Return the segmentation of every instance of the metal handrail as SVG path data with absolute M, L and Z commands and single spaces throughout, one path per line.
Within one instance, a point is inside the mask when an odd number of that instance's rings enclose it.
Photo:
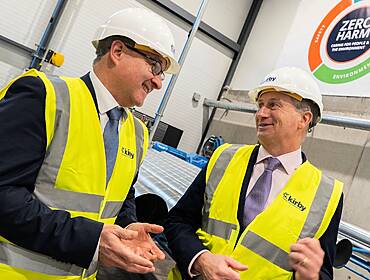
M 352 243 L 354 245 L 358 247 L 366 250 L 370 250 L 370 232 L 358 227 L 343 221 L 341 221 L 339 227 L 339 234 L 344 237 L 349 239 Z
M 370 262 L 364 258 L 359 255 L 370 255 L 370 232 L 358 227 L 348 223 L 341 221 L 339 227 L 339 234 L 341 237 L 348 238 L 353 245 L 357 247 L 352 247 L 352 253 L 350 259 L 349 257 L 349 262 L 369 272 L 370 272 Z M 351 267 L 347 263 L 344 267 L 364 279 L 370 280 L 370 278 L 362 273 Z
M 346 117 L 335 115 L 328 115 L 323 115 L 320 123 L 330 125 L 358 129 L 363 130 L 370 131 L 370 120 L 350 117 Z M 256 113 L 257 110 L 255 106 L 251 104 L 231 103 L 213 100 L 205 98 L 203 104 L 204 106 L 217 108 L 229 110 L 236 111 L 251 113 Z

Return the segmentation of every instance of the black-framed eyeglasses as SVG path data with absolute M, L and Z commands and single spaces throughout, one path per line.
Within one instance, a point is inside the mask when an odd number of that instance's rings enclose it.
M 129 46 L 126 43 L 126 47 L 131 50 L 139 54 L 145 58 L 149 63 L 151 66 L 151 71 L 154 76 L 160 75 L 161 80 L 163 81 L 165 78 L 164 70 L 163 70 L 161 62 L 157 60 L 143 52 L 133 47 Z

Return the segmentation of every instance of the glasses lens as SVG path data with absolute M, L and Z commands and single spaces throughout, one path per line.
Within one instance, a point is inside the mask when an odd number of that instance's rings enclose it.
M 152 71 L 155 76 L 161 74 L 162 70 L 162 68 L 161 64 L 157 61 L 153 59 L 152 60 Z
M 142 56 L 148 61 L 151 66 L 152 73 L 154 76 L 161 75 L 161 80 L 164 80 L 165 76 L 163 72 L 162 65 L 158 60 L 153 58 L 141 51 L 140 52 L 137 48 L 126 46 L 130 49 L 134 51 Z

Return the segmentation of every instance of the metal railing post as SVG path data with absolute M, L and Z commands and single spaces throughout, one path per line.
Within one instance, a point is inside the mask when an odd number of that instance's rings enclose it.
M 153 136 L 163 115 L 163 113 L 166 107 L 178 77 L 188 52 L 191 46 L 194 37 L 197 31 L 206 7 L 208 0 L 203 0 L 198 10 L 196 18 L 191 31 L 189 35 L 185 45 L 182 51 L 178 63 L 179 61 L 180 68 L 178 73 L 172 76 L 168 86 L 155 115 L 154 121 L 153 125 L 149 128 L 150 130 L 149 136 L 150 142 L 152 142 Z
M 68 0 L 58 0 L 58 1 L 51 17 L 48 24 L 38 45 L 35 53 L 33 53 L 32 57 L 33 57 L 29 66 L 29 68 L 34 68 L 38 70 L 40 70 L 43 57 L 48 47 L 50 41 L 54 33 L 56 27 L 61 16 L 65 6 Z

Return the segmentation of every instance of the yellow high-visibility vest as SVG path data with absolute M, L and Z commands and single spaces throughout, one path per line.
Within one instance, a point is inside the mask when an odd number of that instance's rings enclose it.
M 245 172 L 253 150 L 255 146 L 245 146 L 225 144 L 215 151 L 208 165 L 206 175 L 205 203 L 203 209 L 202 227 L 196 232 L 205 247 L 213 253 L 227 255 L 248 266 L 248 270 L 240 273 L 241 279 L 292 279 L 293 273 L 288 261 L 289 247 L 299 239 L 307 237 L 319 239 L 328 227 L 338 205 L 342 192 L 343 184 L 338 181 L 327 176 L 306 160 L 292 175 L 288 182 L 270 205 L 253 220 L 241 234 L 239 238 L 240 226 L 237 218 L 238 204 Z M 169 275 L 169 279 L 181 279 L 177 267 Z
M 51 209 L 59 209 L 68 211 L 72 217 L 80 216 L 108 224 L 113 224 L 121 208 L 148 148 L 148 132 L 144 124 L 133 116 L 131 112 L 126 112 L 119 131 L 119 142 L 116 162 L 110 179 L 106 187 L 106 164 L 103 135 L 100 123 L 92 96 L 85 83 L 80 78 L 48 77 L 43 73 L 33 69 L 18 77 L 30 76 L 39 77 L 46 87 L 45 115 L 47 146 L 47 153 L 36 180 L 34 195 Z M 42 254 L 27 250 L 8 241 L 0 236 L 0 249 L 5 257 L 0 259 L 0 279 L 27 279 L 41 280 L 80 279 L 95 279 L 97 263 L 92 263 L 87 270 L 72 264 L 61 262 Z M 8 89 L 16 81 L 12 80 L 0 93 L 0 100 L 4 97 Z

